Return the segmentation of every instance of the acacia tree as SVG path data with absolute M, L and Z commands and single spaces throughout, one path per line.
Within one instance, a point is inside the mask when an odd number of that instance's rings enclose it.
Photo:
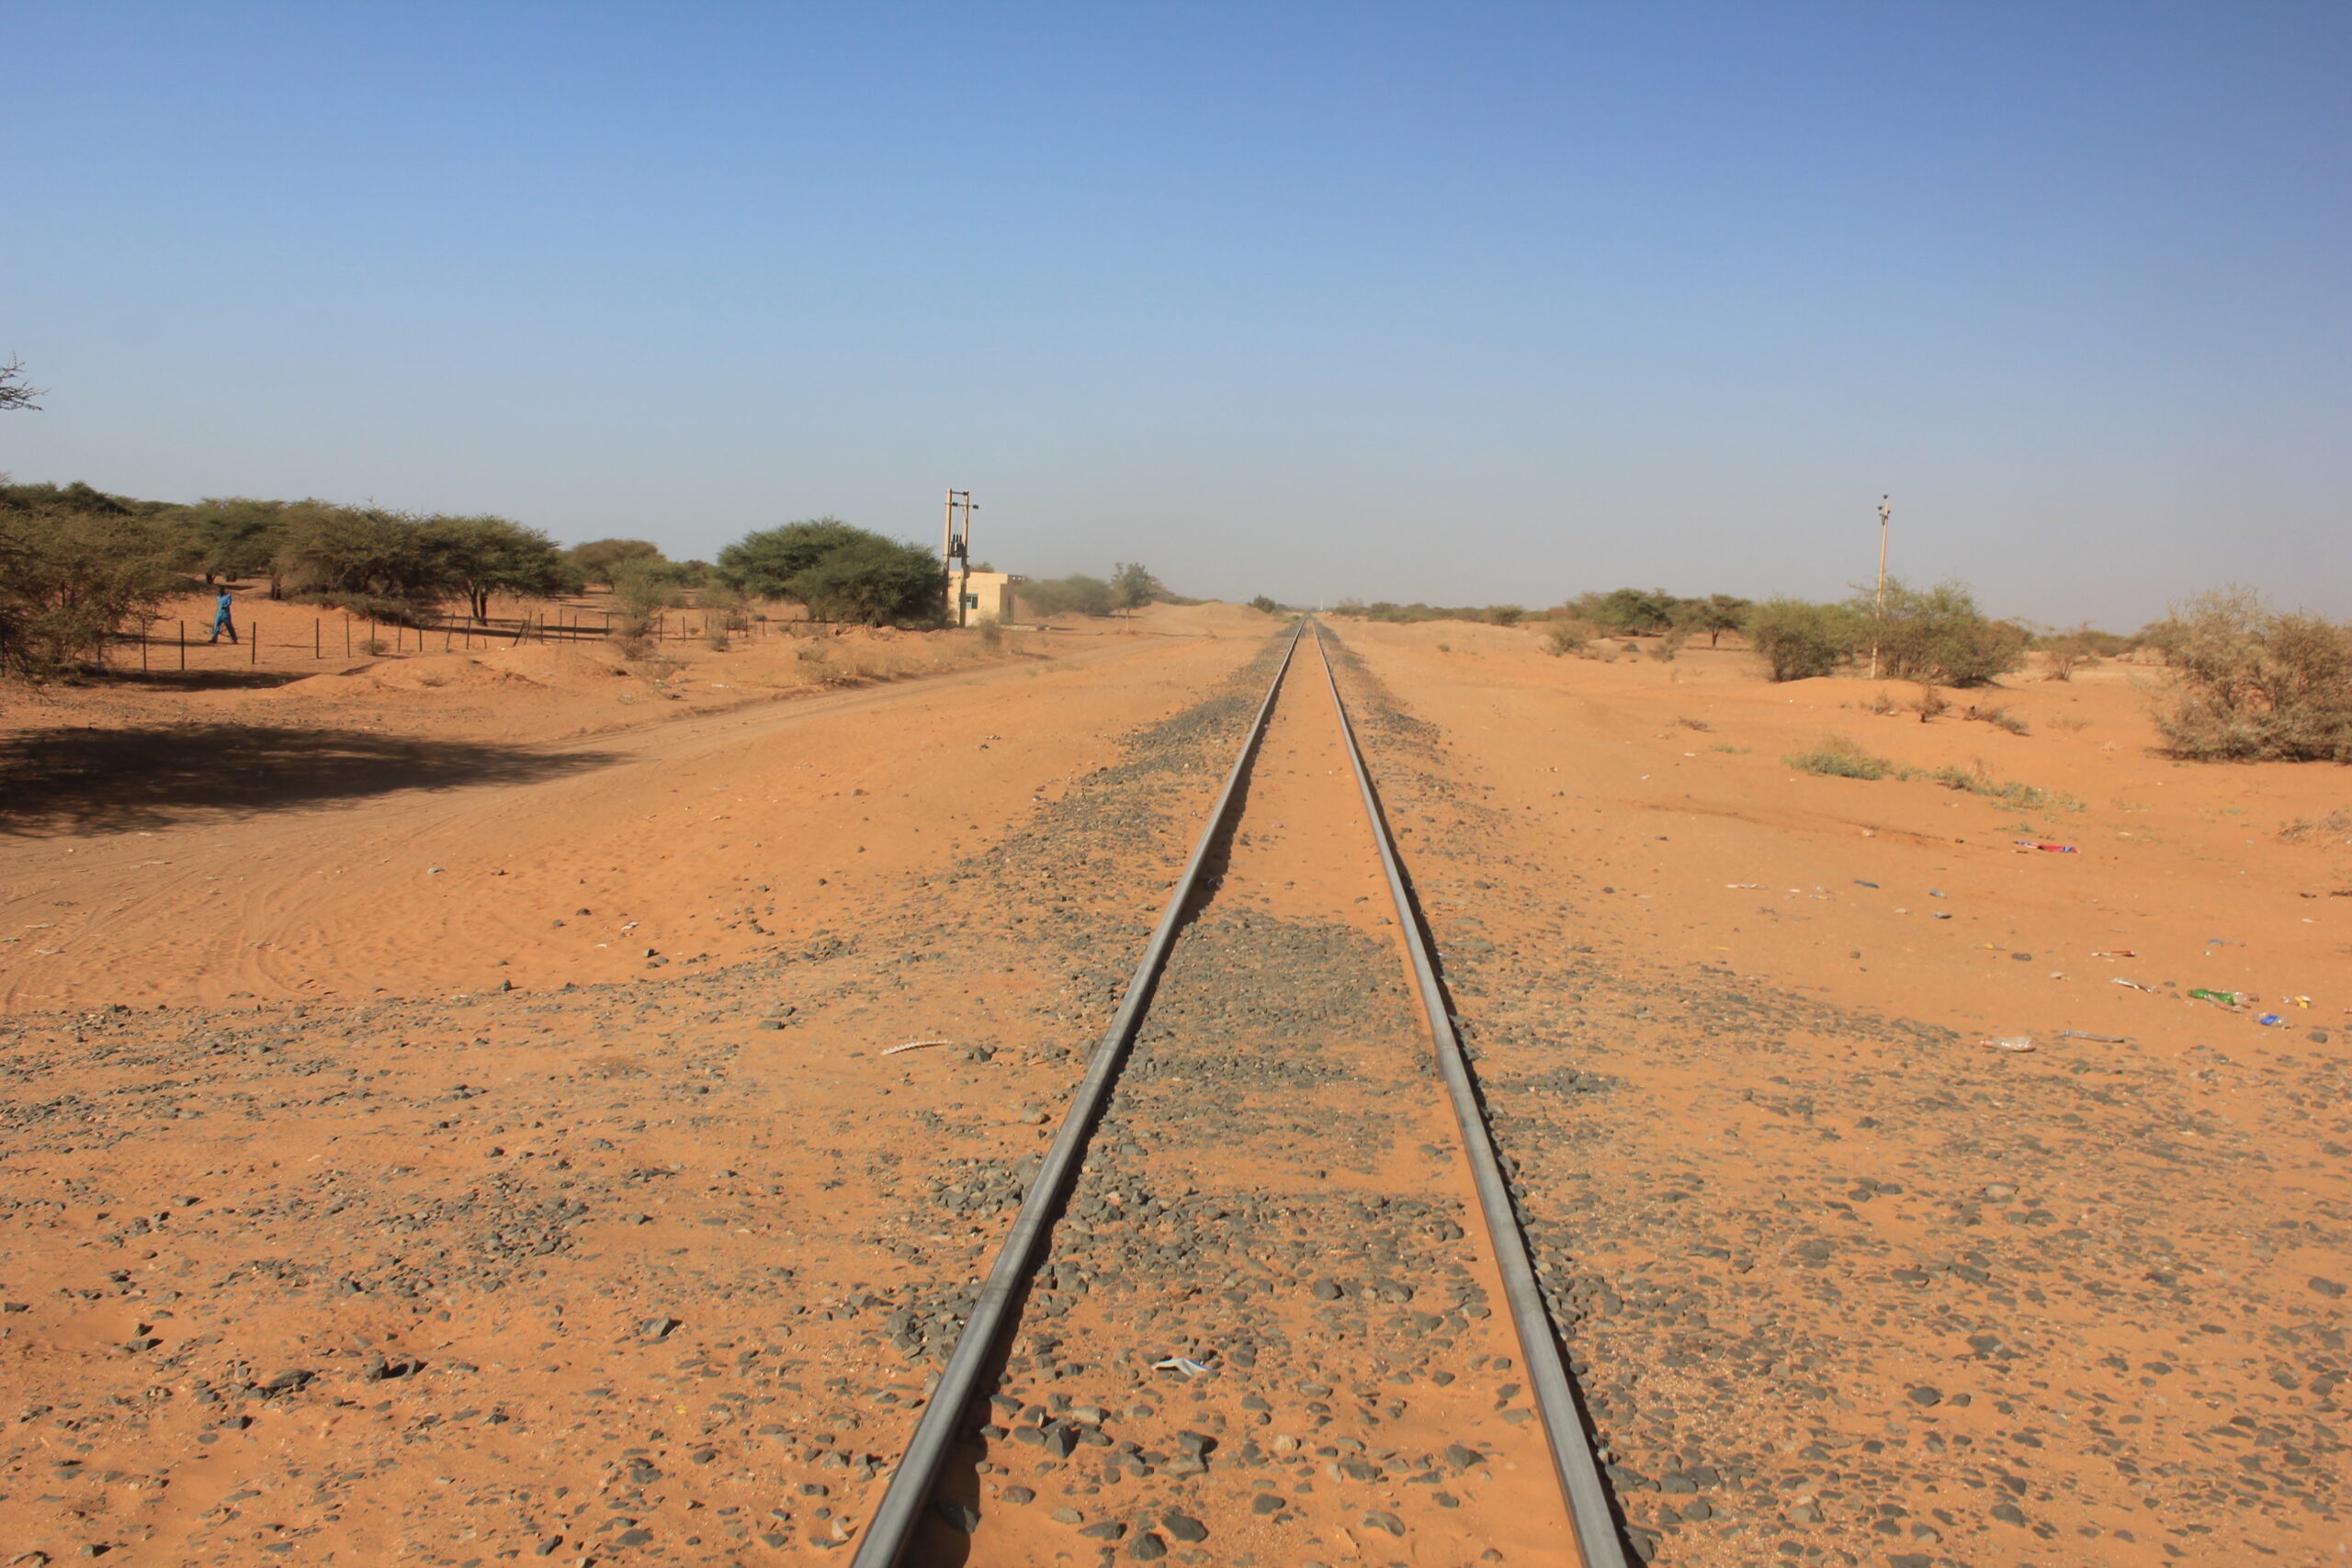
M 1115 564 L 1111 584 L 1111 602 L 1114 610 L 1132 611 L 1151 604 L 1163 595 L 1166 591 L 1147 567 L 1139 563 L 1121 563 Z
M 789 523 L 774 528 L 754 531 L 719 551 L 717 572 L 728 586 L 759 597 L 798 599 L 790 586 L 794 579 L 819 564 L 830 553 L 853 542 L 881 537 L 837 518 L 829 516 Z
M 1710 648 L 1718 646 L 1721 633 L 1741 629 L 1751 606 L 1750 601 L 1732 595 L 1718 593 L 1710 595 L 1704 600 L 1684 600 L 1678 604 L 1676 621 L 1693 632 L 1703 631 L 1710 637 Z
M 77 484 L 62 491 L 51 485 L 0 486 L 0 671 L 28 680 L 56 675 L 100 659 L 106 640 L 128 622 L 150 619 L 176 585 L 186 544 L 161 516 Z
M 524 594 L 547 594 L 561 591 L 571 581 L 563 559 L 546 533 L 493 514 L 431 517 L 424 525 L 426 547 L 440 556 L 446 576 L 467 598 L 469 615 L 477 624 L 486 623 L 489 595 L 493 592 Z
M 424 613 L 452 583 L 447 560 L 431 546 L 423 519 L 385 509 L 322 506 L 288 520 L 277 561 L 278 572 L 298 593 L 332 602 L 364 601 L 368 614 L 391 617 Z
M 21 361 L 13 358 L 0 367 L 0 412 L 16 410 L 39 411 L 41 406 L 31 400 L 42 394 L 42 390 L 25 384 Z
M 271 597 L 279 597 L 279 586 L 274 569 L 289 507 L 287 502 L 243 497 L 206 498 L 188 510 L 185 519 L 192 555 L 191 569 L 200 572 L 209 585 L 218 577 L 238 579 L 269 574 L 272 580 Z
M 663 560 L 662 551 L 650 541 L 627 538 L 608 538 L 583 543 L 574 547 L 567 553 L 568 558 L 586 581 L 614 585 L 616 571 L 625 564 L 635 561 L 660 562 Z
M 860 536 L 841 544 L 788 580 L 786 595 L 804 604 L 817 618 L 877 625 L 906 621 L 935 621 L 940 615 L 947 586 L 944 564 L 925 549 L 858 530 Z

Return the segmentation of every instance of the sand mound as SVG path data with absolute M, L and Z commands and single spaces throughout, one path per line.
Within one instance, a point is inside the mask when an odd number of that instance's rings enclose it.
M 552 686 L 568 688 L 599 685 L 629 673 L 622 662 L 601 649 L 588 650 L 578 647 L 528 645 L 471 657 L 486 669 Z
M 1156 631 L 1182 633 L 1248 634 L 1263 635 L 1278 625 L 1278 618 L 1250 606 L 1221 602 L 1210 602 L 1190 605 L 1157 604 L 1142 608 L 1131 619 Z
M 365 693 L 414 693 L 439 689 L 475 692 L 492 688 L 531 685 L 558 690 L 576 690 L 603 684 L 628 673 L 615 660 L 569 648 L 529 646 L 477 654 L 438 654 L 384 660 L 291 682 L 278 691 L 298 695 L 345 695 Z

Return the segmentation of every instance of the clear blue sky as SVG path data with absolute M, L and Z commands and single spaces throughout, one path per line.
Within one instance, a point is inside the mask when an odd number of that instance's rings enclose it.
M 0 153 L 0 349 L 25 359 L 47 412 L 0 417 L 0 470 L 170 500 L 242 491 L 509 513 L 570 540 L 629 533 L 702 557 L 747 528 L 822 513 L 933 541 L 944 485 L 977 492 L 977 549 L 1007 569 L 1048 574 L 1138 558 L 1193 592 L 1544 603 L 1590 586 L 1828 594 L 1871 570 L 1878 494 L 1894 492 L 1899 573 L 1968 580 L 1995 612 L 2130 627 L 2224 577 L 2341 615 L 2352 596 L 2352 7 L 2342 4 L 1419 6 L 118 5 L 17 0 L 0 12 L 12 125 Z

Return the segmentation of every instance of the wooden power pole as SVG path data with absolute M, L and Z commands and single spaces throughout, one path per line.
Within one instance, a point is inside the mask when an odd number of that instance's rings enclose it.
M 1888 497 L 1883 494 L 1878 513 L 1882 534 L 1874 605 L 1873 641 L 1870 679 L 1878 679 L 1881 656 L 1881 637 L 1883 622 L 1883 608 L 1889 525 L 1891 514 Z

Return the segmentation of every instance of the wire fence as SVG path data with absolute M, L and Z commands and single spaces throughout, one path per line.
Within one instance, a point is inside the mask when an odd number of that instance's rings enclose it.
M 134 649 L 141 674 L 220 671 L 223 648 L 236 655 L 224 662 L 259 669 L 266 649 L 274 664 L 492 650 L 534 645 L 592 644 L 620 637 L 658 642 L 778 636 L 786 624 L 729 610 L 661 612 L 646 619 L 640 631 L 628 631 L 625 617 L 613 612 L 558 607 L 503 617 L 437 616 L 418 624 L 374 619 L 342 611 L 307 616 L 275 614 L 232 620 L 217 629 L 212 620 L 156 619 L 138 629 L 113 634 L 101 650 L 100 665 L 126 671 Z

